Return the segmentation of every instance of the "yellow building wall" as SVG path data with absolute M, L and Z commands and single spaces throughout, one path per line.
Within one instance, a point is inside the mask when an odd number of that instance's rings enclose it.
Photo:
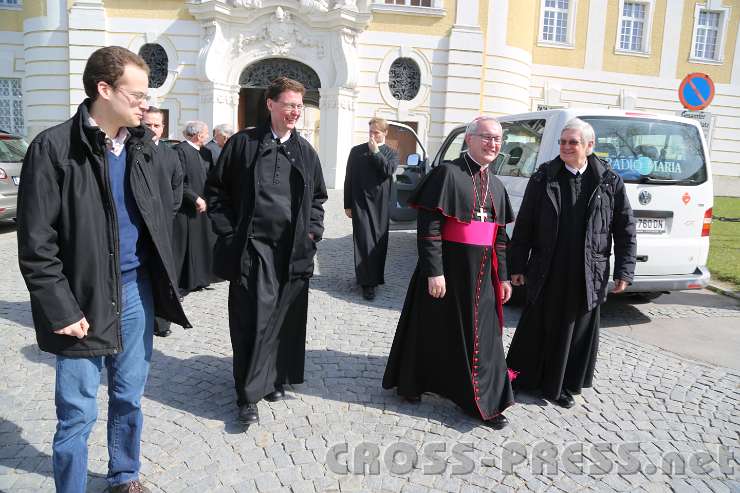
M 28 18 L 39 17 L 45 15 L 46 4 L 45 0 L 27 0 L 22 3 L 22 7 L 20 10 L 10 9 L 0 9 L 0 31 L 13 32 L 23 32 L 23 21 Z
M 432 35 L 437 36 L 447 36 L 454 23 L 456 11 L 456 4 L 457 0 L 444 0 L 444 8 L 446 11 L 446 15 L 442 17 L 421 16 L 407 15 L 400 15 L 396 13 L 377 12 L 373 13 L 372 21 L 368 27 L 367 31 L 394 32 L 400 32 L 410 34 Z
M 576 21 L 574 26 L 575 36 L 573 47 L 562 48 L 538 45 L 541 2 L 537 2 L 537 7 L 534 19 L 535 28 L 532 40 L 533 50 L 533 63 L 538 64 L 576 68 L 584 68 L 585 62 L 586 44 L 588 25 L 589 0 L 578 0 L 576 16 Z
M 510 0 L 509 5 L 507 24 L 507 45 L 522 49 L 526 51 L 531 51 L 533 47 L 533 38 L 536 42 L 538 36 L 539 0 Z
M 603 60 L 603 71 L 649 76 L 659 76 L 664 28 L 664 21 L 666 13 L 667 4 L 666 0 L 657 0 L 654 5 L 655 10 L 653 14 L 650 44 L 650 53 L 646 56 L 642 54 L 633 54 L 617 53 L 618 42 L 617 37 L 620 21 L 619 3 L 615 0 L 608 3 Z
M 155 2 L 148 0 L 106 0 L 104 3 L 107 17 L 128 18 L 133 18 L 195 20 L 188 10 L 185 2 L 181 0 L 158 0 Z
M 722 7 L 730 7 L 729 18 L 725 35 L 724 51 L 721 65 L 701 63 L 693 63 L 689 61 L 692 53 L 692 42 L 694 23 L 694 12 L 697 4 L 706 5 L 706 0 L 683 0 L 685 1 L 676 77 L 681 78 L 690 73 L 701 72 L 709 75 L 715 83 L 730 83 L 737 35 L 740 22 L 740 1 L 734 0 L 726 0 L 722 2 Z

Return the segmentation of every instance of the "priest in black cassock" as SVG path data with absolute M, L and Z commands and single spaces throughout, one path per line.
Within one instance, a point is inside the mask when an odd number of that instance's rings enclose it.
M 375 298 L 377 285 L 384 283 L 384 270 L 388 244 L 391 179 L 398 165 L 398 153 L 384 143 L 388 130 L 388 122 L 381 118 L 372 118 L 369 122 L 369 141 L 352 148 L 348 158 L 344 186 L 344 202 L 345 214 L 352 219 L 355 269 L 357 283 L 362 286 L 364 298 L 370 300 Z
M 258 423 L 259 419 L 257 403 L 263 399 L 273 402 L 285 398 L 284 384 L 303 383 L 309 280 L 313 273 L 316 245 L 323 235 L 323 203 L 328 199 L 318 154 L 294 129 L 303 109 L 304 86 L 300 82 L 280 76 L 268 88 L 266 94 L 270 120 L 259 127 L 238 132 L 227 141 L 218 162 L 208 180 L 207 194 L 209 210 L 218 239 L 214 250 L 215 272 L 220 277 L 230 280 L 228 305 L 230 333 L 233 352 L 233 370 L 240 420 L 246 424 Z
M 182 204 L 174 222 L 173 235 L 173 252 L 179 271 L 179 285 L 182 295 L 207 287 L 213 281 L 212 252 L 215 239 L 206 210 L 207 206 L 204 197 L 204 192 L 206 177 L 211 166 L 210 153 L 204 152 L 203 146 L 208 137 L 208 126 L 202 121 L 191 121 L 186 124 L 183 134 L 186 140 L 176 145 L 175 149 L 180 159 L 184 175 Z
M 518 373 L 516 388 L 542 391 L 545 397 L 562 407 L 569 408 L 575 404 L 573 394 L 579 394 L 582 388 L 592 386 L 599 339 L 600 305 L 606 300 L 612 243 L 614 247 L 614 293 L 622 292 L 633 279 L 636 250 L 635 223 L 622 178 L 592 153 L 596 137 L 590 124 L 575 118 L 566 123 L 560 137 L 560 155 L 551 161 L 544 163 L 530 179 L 518 214 L 510 248 L 510 270 L 513 284 L 527 286 L 527 301 L 507 355 L 508 366 Z
M 489 172 L 489 166 L 496 158 L 501 148 L 502 128 L 493 117 L 480 117 L 469 124 L 465 135 L 468 151 L 452 162 L 433 169 L 416 189 L 409 202 L 418 210 L 418 240 L 419 261 L 412 276 L 383 379 L 383 388 L 393 388 L 409 402 L 419 402 L 423 392 L 431 392 L 447 397 L 468 413 L 494 429 L 500 429 L 508 424 L 503 412 L 514 400 L 502 342 L 503 306 L 512 295 L 506 267 L 507 236 L 505 225 L 514 218 L 503 182 Z

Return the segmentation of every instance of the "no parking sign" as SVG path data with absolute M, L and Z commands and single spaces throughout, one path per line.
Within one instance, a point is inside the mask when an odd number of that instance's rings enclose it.
M 685 108 L 695 111 L 705 109 L 711 102 L 715 93 L 715 88 L 712 80 L 707 74 L 699 73 L 692 73 L 683 78 L 678 91 L 680 101 Z

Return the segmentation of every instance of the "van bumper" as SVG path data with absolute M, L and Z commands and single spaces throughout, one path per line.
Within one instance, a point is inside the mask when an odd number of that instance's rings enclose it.
M 701 289 L 709 285 L 710 273 L 706 266 L 699 266 L 692 274 L 678 275 L 652 276 L 636 276 L 631 285 L 626 288 L 625 292 L 652 292 L 675 291 L 693 289 Z M 610 281 L 609 289 L 613 288 L 613 281 Z

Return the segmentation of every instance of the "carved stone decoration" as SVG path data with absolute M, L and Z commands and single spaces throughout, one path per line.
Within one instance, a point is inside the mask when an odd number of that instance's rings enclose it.
M 388 84 L 392 95 L 395 99 L 403 101 L 410 101 L 419 93 L 421 82 L 421 73 L 418 65 L 413 59 L 401 57 L 395 60 L 390 67 Z
M 264 88 L 269 86 L 272 80 L 279 76 L 285 76 L 300 82 L 310 91 L 321 87 L 321 82 L 316 72 L 306 65 L 292 60 L 274 58 L 270 58 L 255 63 L 246 68 L 242 73 L 239 82 L 239 86 L 246 88 Z
M 268 54 L 279 56 L 286 56 L 297 47 L 315 48 L 317 58 L 324 58 L 326 50 L 324 44 L 320 41 L 313 39 L 297 26 L 289 12 L 278 6 L 269 21 L 254 35 L 239 34 L 234 51 L 236 57 L 245 52 L 249 45 L 256 43 L 264 43 Z
M 262 0 L 232 0 L 231 3 L 236 8 L 262 8 Z
M 321 12 L 328 12 L 328 2 L 325 0 L 300 0 L 300 10 L 305 11 L 310 11 L 315 10 Z

